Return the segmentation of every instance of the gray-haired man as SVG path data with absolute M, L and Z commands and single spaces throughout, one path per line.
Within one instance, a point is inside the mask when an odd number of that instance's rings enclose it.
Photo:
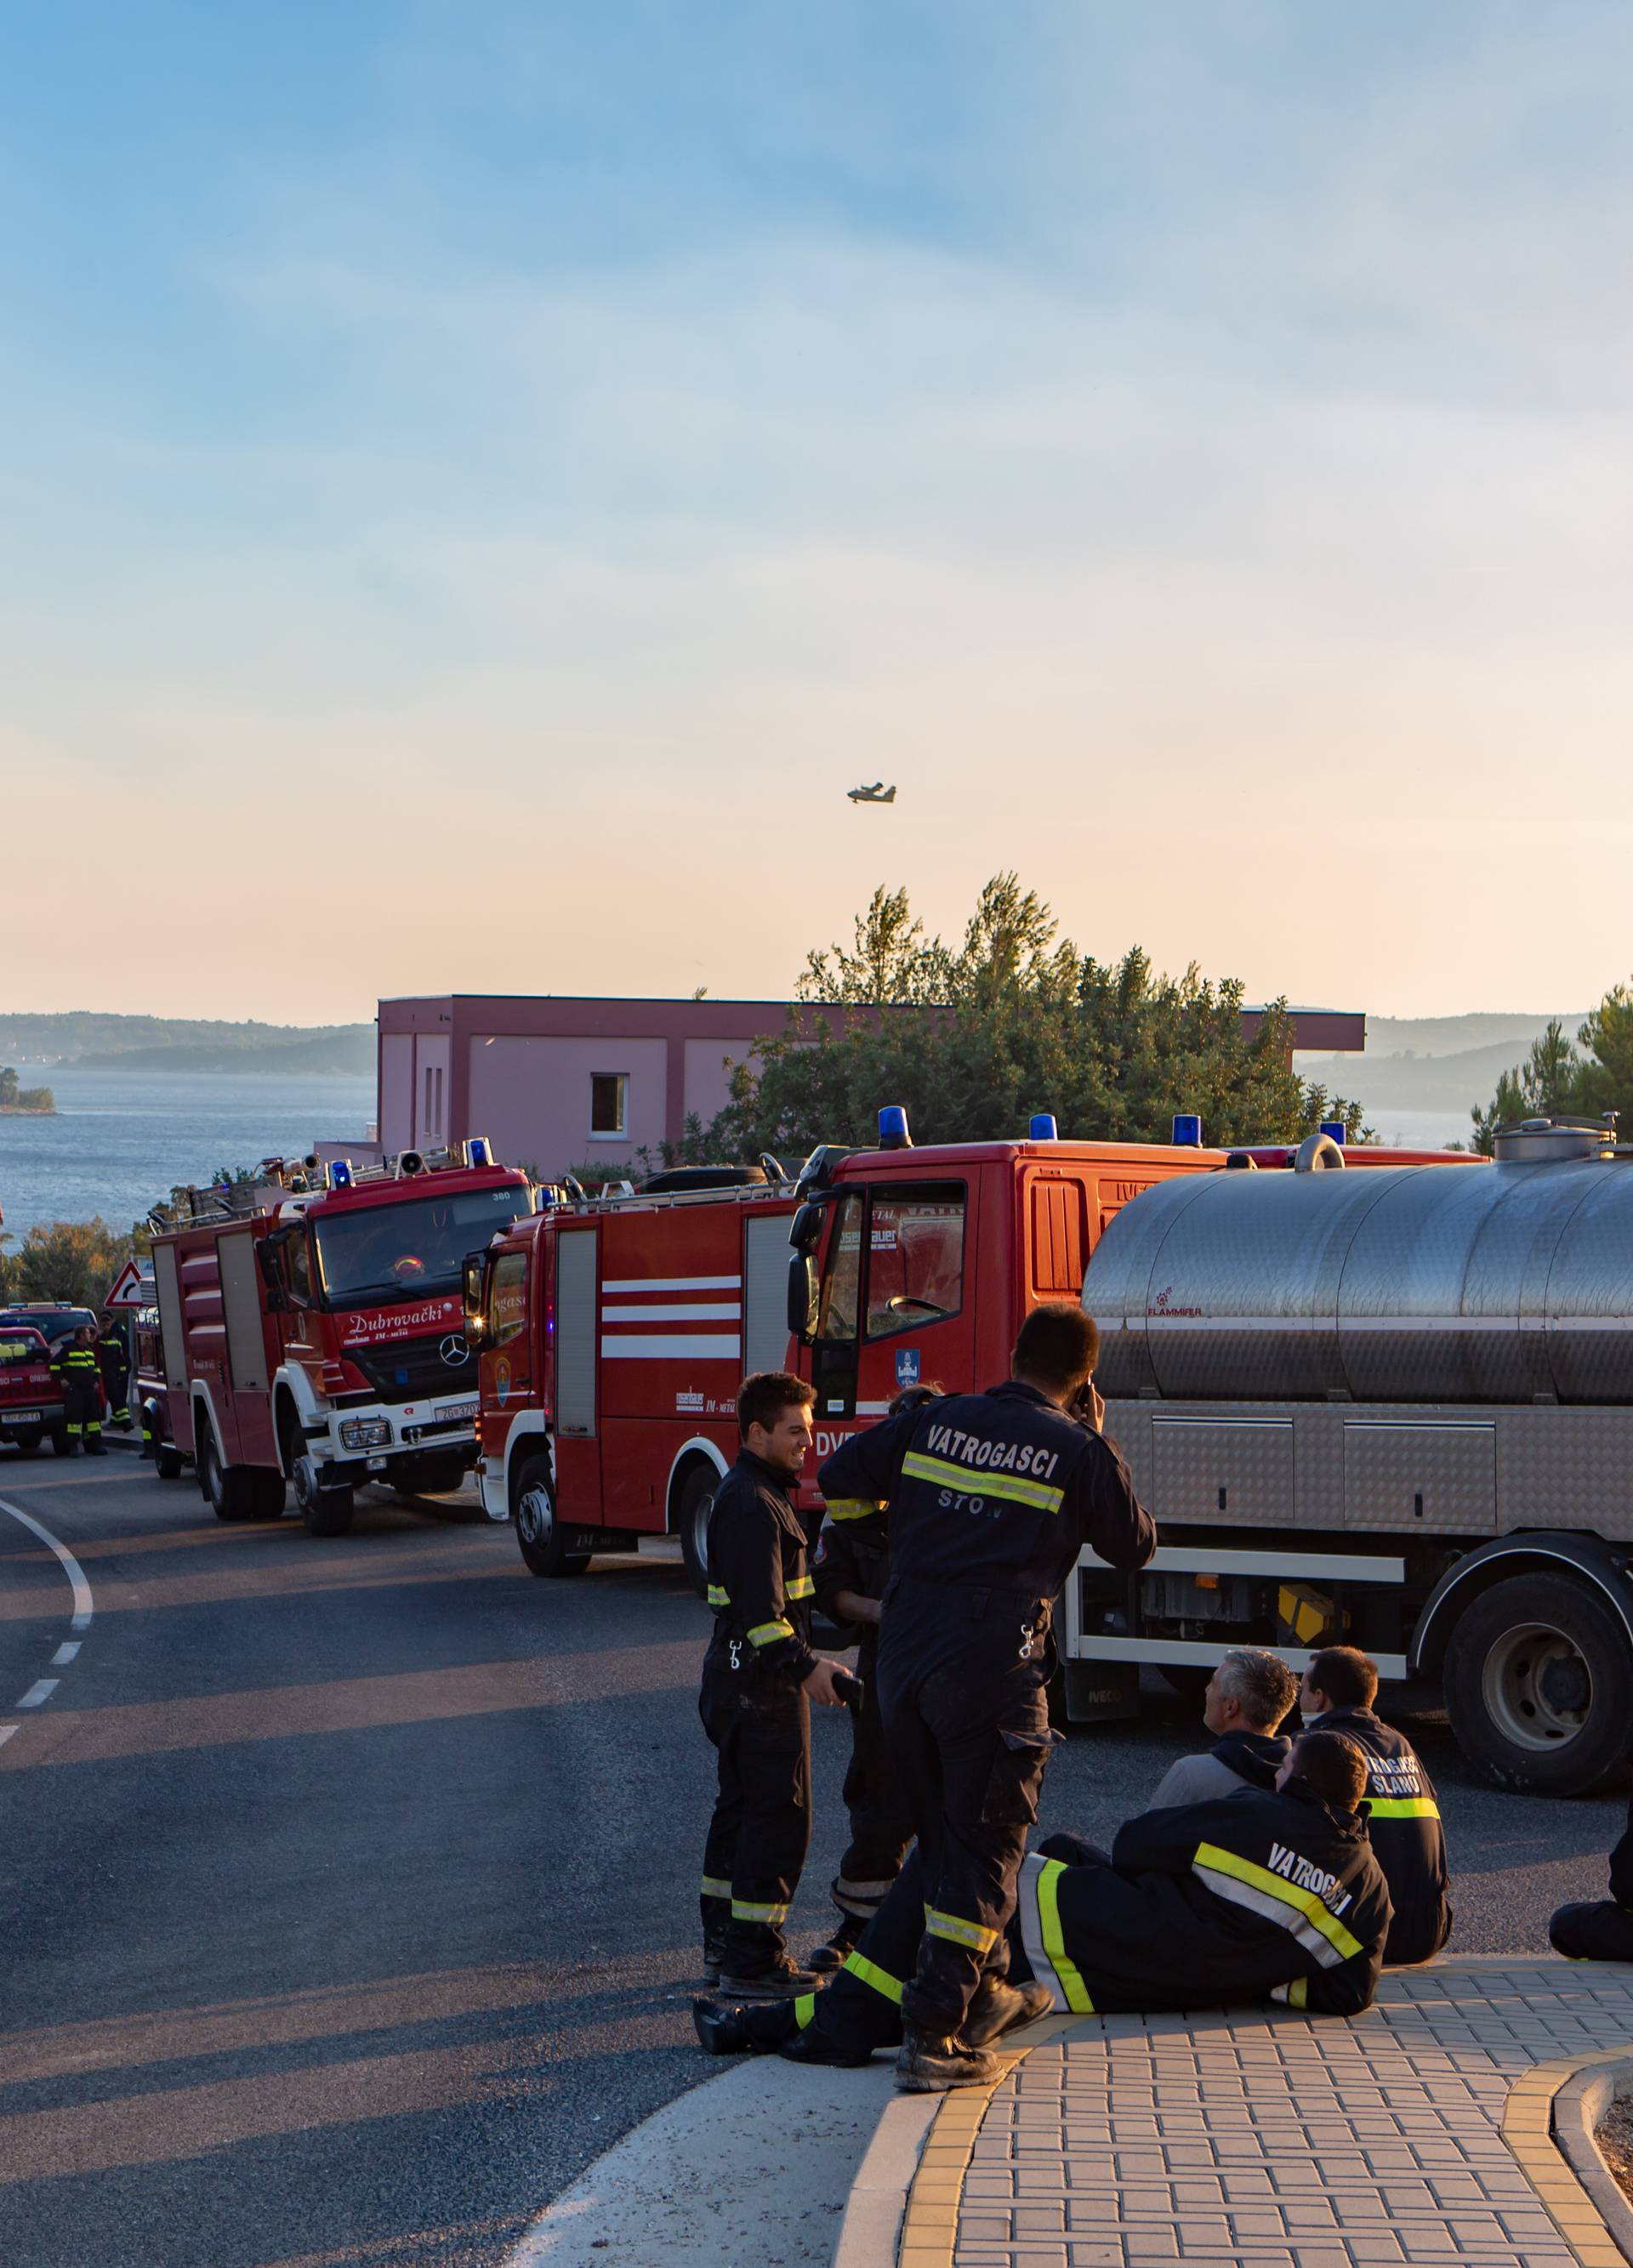
M 1213 1800 L 1245 1787 L 1271 1788 L 1292 1743 L 1276 1731 L 1298 1698 L 1298 1680 L 1279 1656 L 1260 1648 L 1232 1648 L 1224 1653 L 1205 1691 L 1203 1719 L 1206 1728 L 1216 1736 L 1213 1748 L 1206 1754 L 1181 1758 L 1171 1765 L 1153 1793 L 1149 1811 Z

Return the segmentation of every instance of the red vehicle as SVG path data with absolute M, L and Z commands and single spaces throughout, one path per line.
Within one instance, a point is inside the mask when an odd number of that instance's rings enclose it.
M 204 1193 L 195 1204 L 218 1210 L 153 1238 L 166 1441 L 172 1457 L 194 1457 L 202 1489 L 221 1520 L 279 1517 L 289 1482 L 313 1534 L 342 1535 L 351 1526 L 354 1486 L 376 1479 L 410 1493 L 455 1490 L 476 1456 L 477 1364 L 462 1335 L 461 1269 L 465 1256 L 533 1205 L 531 1184 L 521 1172 L 496 1165 L 485 1139 L 472 1138 L 450 1152 L 403 1152 L 381 1166 L 354 1169 L 344 1160 L 322 1167 L 321 1180 L 274 1162 L 239 1210 L 231 1194 Z
M 43 1439 L 49 1435 L 57 1455 L 67 1454 L 63 1389 L 51 1370 L 48 1346 L 41 1330 L 26 1325 L 0 1324 L 0 1442 L 11 1442 L 25 1458 L 37 1454 Z

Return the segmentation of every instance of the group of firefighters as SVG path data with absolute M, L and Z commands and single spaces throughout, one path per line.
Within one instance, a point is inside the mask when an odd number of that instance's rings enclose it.
M 128 1399 L 130 1363 L 123 1333 L 117 1323 L 108 1323 L 99 1335 L 89 1323 L 77 1327 L 52 1352 L 49 1367 L 62 1388 L 64 1406 L 63 1430 L 69 1454 L 105 1454 L 102 1435 L 105 1410 L 111 1424 L 124 1425 L 129 1423 Z
M 1445 1840 L 1433 1786 L 1408 1742 L 1376 1716 L 1377 1668 L 1356 1648 L 1324 1647 L 1298 1680 L 1277 1654 L 1243 1646 L 1224 1654 L 1204 1699 L 1212 1750 L 1176 1764 L 1107 1851 L 1062 1832 L 1026 1851 L 1053 1732 L 1047 1715 L 1055 1602 L 1085 1546 L 1120 1570 L 1145 1565 L 1157 1540 L 1120 1454 L 1103 1429 L 1095 1323 L 1075 1305 L 1038 1307 L 1021 1325 L 1009 1380 L 979 1395 L 909 1389 L 881 1424 L 849 1437 L 818 1469 L 827 1511 L 813 1554 L 794 1498 L 812 1437 L 812 1388 L 780 1372 L 750 1377 L 739 1395 L 740 1456 L 716 1494 L 707 1536 L 714 1630 L 704 1663 L 700 1713 L 717 1756 L 718 1794 L 705 1849 L 701 1903 L 706 1994 L 693 2006 L 699 2041 L 713 2052 L 775 2051 L 795 2061 L 852 2066 L 894 2045 L 899 2086 L 914 2092 L 988 2083 L 1000 2073 L 994 2043 L 1048 2011 L 1146 2011 L 1270 1998 L 1316 2013 L 1352 2013 L 1369 2005 L 1383 1964 L 1421 1962 L 1443 1948 L 1452 1926 Z M 839 1926 L 803 1967 L 789 1956 L 784 1928 L 809 1845 L 811 1703 L 852 1707 L 853 1749 L 844 1792 L 852 1832 L 833 1889 Z M 811 1649 L 811 1604 L 859 1632 L 858 1675 Z M 1279 1729 L 1297 1702 L 1304 1729 L 1290 1740 Z

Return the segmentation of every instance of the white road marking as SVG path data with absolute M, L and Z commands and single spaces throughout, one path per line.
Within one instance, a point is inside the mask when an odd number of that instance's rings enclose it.
M 2 1745 L 21 1728 L 16 1724 L 0 1726 L 0 1745 Z
M 55 1679 L 42 1679 L 36 1682 L 15 1705 L 19 1709 L 33 1708 L 43 1705 L 55 1690 L 60 1681 Z
M 80 1649 L 81 1641 L 75 1640 L 63 1643 L 52 1659 L 51 1668 L 65 1667 L 74 1660 Z
M 0 1498 L 0 1510 L 16 1519 L 48 1547 L 62 1565 L 72 1588 L 74 1611 L 70 1629 L 78 1633 L 89 1628 L 94 1613 L 91 1586 L 75 1556 L 33 1516 L 4 1498 Z

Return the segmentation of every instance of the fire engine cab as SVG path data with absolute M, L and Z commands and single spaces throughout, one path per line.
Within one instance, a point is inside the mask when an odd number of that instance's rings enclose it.
M 194 1457 L 202 1490 L 222 1521 L 279 1517 L 289 1481 L 312 1534 L 335 1536 L 350 1529 L 355 1485 L 378 1480 L 409 1493 L 455 1490 L 476 1456 L 477 1365 L 462 1331 L 461 1270 L 464 1256 L 533 1205 L 532 1186 L 521 1172 L 496 1165 L 485 1138 L 473 1137 L 445 1152 L 404 1152 L 379 1166 L 353 1168 L 344 1159 L 307 1170 L 270 1160 L 255 1187 L 193 1194 L 194 1219 L 154 1236 L 153 1257 L 166 1408 L 173 1455 Z

